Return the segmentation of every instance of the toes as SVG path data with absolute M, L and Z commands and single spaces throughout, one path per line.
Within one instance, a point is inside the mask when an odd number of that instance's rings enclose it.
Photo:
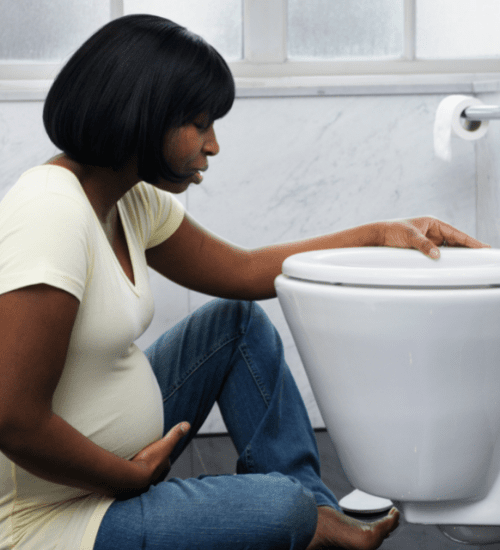
M 386 517 L 378 521 L 373 524 L 373 534 L 374 536 L 370 545 L 370 542 L 365 549 L 371 548 L 372 550 L 379 547 L 386 538 L 398 527 L 399 523 L 399 511 L 395 508 L 393 508 Z
M 399 524 L 400 513 L 399 512 L 396 508 L 392 508 L 390 512 L 389 513 L 389 517 L 394 521 L 390 530 L 391 532 L 397 528 Z
M 331 509 L 324 510 L 320 508 L 327 531 L 325 534 L 325 542 L 332 547 L 353 550 L 374 550 L 380 547 L 389 534 L 396 529 L 399 523 L 399 511 L 395 508 L 391 509 L 388 515 L 378 521 L 371 523 L 365 523 L 340 513 L 338 511 Z

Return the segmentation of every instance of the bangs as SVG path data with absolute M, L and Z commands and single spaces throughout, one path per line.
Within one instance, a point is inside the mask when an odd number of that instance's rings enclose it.
M 210 123 L 225 116 L 230 110 L 234 102 L 235 96 L 235 86 L 233 77 L 225 61 L 215 49 L 200 37 L 196 37 L 197 46 L 202 48 L 194 64 L 198 65 L 196 72 L 201 75 L 196 84 L 189 91 L 185 90 L 187 98 L 180 121 L 180 125 L 188 123 L 201 114 L 208 115 Z

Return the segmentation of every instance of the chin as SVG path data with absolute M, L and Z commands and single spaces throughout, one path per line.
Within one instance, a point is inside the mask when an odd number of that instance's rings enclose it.
M 173 194 L 180 194 L 186 191 L 189 186 L 191 182 L 190 181 L 186 181 L 178 183 L 171 182 L 160 180 L 160 182 L 154 185 L 158 188 Z

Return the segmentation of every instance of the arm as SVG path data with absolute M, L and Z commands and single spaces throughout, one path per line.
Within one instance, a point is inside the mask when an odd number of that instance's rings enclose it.
M 0 450 L 11 460 L 28 471 L 46 480 L 108 495 L 115 496 L 143 490 L 168 467 L 168 455 L 183 434 L 179 430 L 142 451 L 131 462 L 121 458 L 96 445 L 51 411 L 51 400 L 63 369 L 73 326 L 79 306 L 78 300 L 66 292 L 47 285 L 36 285 L 0 295 L 0 380 Z
M 311 250 L 368 246 L 388 246 L 417 249 L 435 260 L 439 257 L 439 250 L 435 247 L 446 241 L 451 246 L 481 247 L 485 245 L 443 222 L 431 217 L 373 223 L 310 239 L 268 246 L 250 250 L 236 246 L 212 234 L 186 214 L 180 226 L 172 236 L 157 246 L 148 250 L 146 254 L 148 265 L 166 277 L 190 289 L 220 297 L 249 300 L 255 300 L 275 297 L 274 280 L 280 274 L 283 261 L 290 255 Z

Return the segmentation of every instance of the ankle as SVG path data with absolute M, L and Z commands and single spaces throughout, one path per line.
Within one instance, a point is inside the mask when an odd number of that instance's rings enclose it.
M 318 506 L 318 517 L 316 530 L 314 535 L 306 550 L 314 550 L 322 548 L 325 544 L 328 539 L 328 532 L 329 530 L 326 525 L 327 523 L 327 516 L 331 510 L 335 510 L 331 507 L 327 506 Z

